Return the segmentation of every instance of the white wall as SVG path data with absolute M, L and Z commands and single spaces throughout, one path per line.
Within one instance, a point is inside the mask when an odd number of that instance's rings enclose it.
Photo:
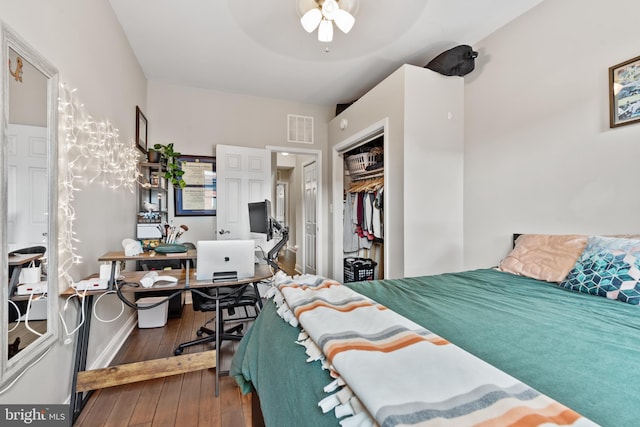
M 408 277 L 462 270 L 463 238 L 463 82 L 460 77 L 448 77 L 417 67 L 406 66 L 404 154 L 404 248 L 405 252 L 404 275 Z
M 385 255 L 384 278 L 395 278 L 455 271 L 462 269 L 462 159 L 463 81 L 457 77 L 445 77 L 430 70 L 405 64 L 329 123 L 330 139 L 333 146 L 357 141 L 358 134 L 388 117 L 388 123 L 384 151 L 385 173 L 384 194 L 385 212 L 384 249 Z M 335 209 L 337 221 L 334 225 L 338 245 L 342 238 L 342 210 Z M 342 165 L 340 161 L 333 176 L 335 180 L 342 179 Z M 334 254 L 336 270 L 341 267 L 342 253 Z M 348 122 L 346 129 L 341 129 L 340 123 L 345 118 Z M 338 181 L 338 188 L 342 189 L 342 182 Z M 342 193 L 334 196 L 342 199 Z
M 177 86 L 151 81 L 148 85 L 148 110 L 146 114 L 149 124 L 149 144 L 173 142 L 175 149 L 183 154 L 215 156 L 215 144 L 238 145 L 256 148 L 272 146 L 322 150 L 325 157 L 327 152 L 327 123 L 333 116 L 334 110 L 326 106 L 305 104 L 282 100 L 271 99 Z M 287 143 L 287 114 L 293 114 L 314 117 L 314 144 Z M 189 230 L 183 235 L 183 241 L 195 241 L 201 239 L 216 239 L 216 217 L 176 217 L 175 222 L 189 226 Z M 169 204 L 170 217 L 174 216 L 172 193 Z M 325 179 L 324 187 L 326 192 L 329 184 Z M 323 176 L 328 177 L 326 166 Z
M 67 82 L 70 88 L 77 88 L 78 97 L 90 114 L 97 120 L 108 119 L 120 132 L 121 140 L 133 140 L 135 125 L 135 105 L 145 107 L 146 93 L 146 81 L 107 0 L 82 1 L 62 0 L 51 1 L 45 0 L 0 0 L 1 19 L 59 69 L 61 82 Z M 131 236 L 135 223 L 135 196 L 128 192 L 107 190 L 100 184 L 84 185 L 74 203 L 78 219 L 76 223 L 77 251 L 84 259 L 84 263 L 74 269 L 73 276 L 77 280 L 98 269 L 97 258 L 106 251 L 120 249 L 122 238 Z M 61 340 L 39 363 L 32 368 L 8 391 L 0 396 L 2 403 L 63 403 L 69 397 L 73 356 L 73 345 L 64 345 Z M 90 366 L 101 355 L 115 334 L 127 320 L 127 314 L 112 324 L 93 323 L 89 355 Z M 99 312 L 104 318 L 111 318 L 120 311 L 120 305 L 110 296 L 100 301 Z M 73 303 L 65 313 L 66 321 L 75 322 L 76 313 Z M 65 304 L 61 299 L 60 308 Z
M 633 24 L 640 15 L 640 1 L 620 0 L 587 2 L 579 0 L 548 0 L 474 46 L 479 52 L 476 70 L 465 79 L 465 178 L 464 182 L 465 268 L 487 267 L 498 263 L 510 247 L 512 233 L 636 233 L 640 227 L 640 198 L 636 197 L 639 172 L 636 161 L 640 156 L 640 125 L 630 125 L 610 130 L 608 120 L 608 67 L 640 55 L 637 26 Z
M 388 118 L 389 124 L 384 156 L 385 170 L 394 172 L 385 177 L 385 188 L 384 192 L 385 202 L 394 209 L 392 220 L 385 216 L 385 255 L 393 254 L 385 264 L 385 277 L 392 278 L 402 277 L 404 272 L 404 198 L 404 179 L 402 175 L 404 155 L 404 87 L 405 79 L 404 68 L 397 70 L 368 92 L 329 123 L 329 139 L 332 147 L 343 144 L 356 143 L 364 130 Z M 332 196 L 333 208 L 332 218 L 339 218 L 333 225 L 334 239 L 342 239 L 342 215 L 343 162 L 339 161 L 332 173 L 333 179 L 338 183 L 339 193 Z M 343 267 L 342 260 L 344 254 L 332 251 L 331 258 L 334 262 L 333 276 L 340 277 Z M 346 128 L 341 128 L 340 123 L 345 118 L 348 124 Z M 335 152 L 333 148 L 329 159 L 334 159 Z M 338 216 L 334 217 L 334 212 L 339 212 Z

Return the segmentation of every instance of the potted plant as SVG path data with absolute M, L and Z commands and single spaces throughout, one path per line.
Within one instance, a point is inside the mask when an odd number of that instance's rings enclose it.
M 182 177 L 184 173 L 181 169 L 177 158 L 182 154 L 173 150 L 173 142 L 169 144 L 154 144 L 153 149 L 156 152 L 160 154 L 161 160 L 162 163 L 166 163 L 166 170 L 164 177 L 170 181 L 172 185 L 184 188 L 186 184 Z
M 160 163 L 160 153 L 153 148 L 149 148 L 147 152 L 147 158 L 148 162 L 153 163 Z

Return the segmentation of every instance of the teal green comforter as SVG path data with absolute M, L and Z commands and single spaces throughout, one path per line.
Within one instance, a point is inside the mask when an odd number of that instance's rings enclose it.
M 637 426 L 640 412 L 640 375 L 637 366 L 640 361 L 640 307 L 600 297 L 572 292 L 552 284 L 487 269 L 423 277 L 347 284 L 353 289 L 381 303 L 589 418 L 604 426 Z M 245 392 L 250 390 L 251 382 L 259 393 L 267 426 L 311 425 L 318 426 L 339 425 L 333 415 L 322 415 L 316 404 L 325 396 L 321 389 L 332 380 L 317 364 L 307 365 L 303 347 L 293 344 L 299 332 L 277 316 L 273 304 L 269 302 L 241 343 L 232 364 L 232 373 Z

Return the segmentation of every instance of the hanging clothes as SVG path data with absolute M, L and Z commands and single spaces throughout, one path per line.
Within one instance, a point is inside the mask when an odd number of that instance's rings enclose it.
M 382 200 L 383 186 L 383 178 L 375 178 L 359 181 L 352 182 L 348 193 L 347 201 L 352 200 L 352 204 L 353 210 L 347 214 L 350 216 L 350 221 L 356 228 L 349 228 L 346 226 L 348 219 L 345 217 L 344 240 L 345 253 L 349 249 L 353 249 L 354 235 L 357 236 L 359 249 L 370 249 L 374 241 L 383 239 L 383 204 Z M 352 234 L 350 230 L 354 230 Z
M 356 224 L 353 220 L 354 216 L 354 205 L 356 198 L 356 194 L 352 193 L 347 193 L 344 203 L 343 240 L 343 251 L 346 253 L 353 253 L 359 251 L 359 237 L 356 232 Z
M 383 194 L 384 188 L 380 188 L 375 196 L 373 203 L 372 222 L 373 232 L 374 236 L 383 239 L 383 222 L 382 218 L 383 202 Z

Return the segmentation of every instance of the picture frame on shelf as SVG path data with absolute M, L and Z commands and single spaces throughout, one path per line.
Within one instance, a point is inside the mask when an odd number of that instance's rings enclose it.
M 148 127 L 148 123 L 146 117 L 138 106 L 136 106 L 136 146 L 142 153 L 147 154 Z
M 184 172 L 183 178 L 186 184 L 184 188 L 174 187 L 174 200 L 175 216 L 216 216 L 217 197 L 216 188 L 217 183 L 216 172 L 216 162 L 215 157 L 207 156 L 182 155 L 178 157 L 178 163 Z
M 609 86 L 610 108 L 610 128 L 636 123 L 640 122 L 640 56 L 613 66 L 609 68 Z

